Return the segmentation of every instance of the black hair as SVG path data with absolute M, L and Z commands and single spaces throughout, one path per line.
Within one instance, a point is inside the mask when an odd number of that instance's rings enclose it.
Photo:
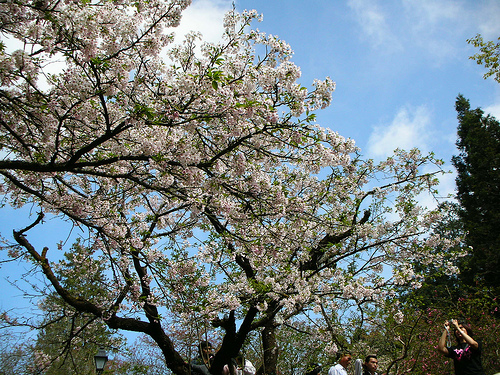
M 352 356 L 351 352 L 347 350 L 343 351 L 337 352 L 337 359 L 339 360 L 344 357 L 350 355 Z
M 209 348 L 213 348 L 213 345 L 208 341 L 201 341 L 198 346 L 199 353 L 201 356 L 203 349 Z
M 370 354 L 372 355 L 367 355 L 365 359 L 365 363 L 368 363 L 371 358 L 373 358 L 377 359 L 377 356 L 374 354 Z

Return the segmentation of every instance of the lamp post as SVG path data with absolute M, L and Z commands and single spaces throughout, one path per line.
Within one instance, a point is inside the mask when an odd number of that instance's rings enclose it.
M 108 358 L 106 351 L 101 347 L 98 352 L 94 357 L 94 360 L 97 374 L 102 374 L 103 371 Z

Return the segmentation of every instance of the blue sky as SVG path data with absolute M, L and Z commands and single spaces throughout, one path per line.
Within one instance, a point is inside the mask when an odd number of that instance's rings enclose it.
M 331 77 L 337 84 L 332 106 L 317 113 L 318 123 L 355 140 L 366 157 L 380 159 L 388 155 L 397 147 L 406 148 L 417 147 L 428 152 L 433 151 L 452 169 L 450 158 L 456 151 L 455 147 L 457 122 L 454 107 L 455 98 L 460 93 L 471 100 L 472 107 L 480 107 L 500 119 L 500 85 L 492 79 L 483 80 L 485 69 L 468 58 L 477 51 L 465 41 L 480 32 L 487 40 L 496 40 L 500 34 L 500 0 L 317 0 L 311 1 L 289 0 L 235 0 L 236 10 L 254 9 L 263 14 L 263 22 L 253 25 L 262 31 L 278 36 L 290 44 L 295 53 L 293 60 L 302 70 L 301 83 L 309 88 L 315 78 Z M 222 18 L 224 13 L 232 7 L 232 0 L 193 0 L 193 4 L 185 14 L 178 35 L 190 30 L 200 30 L 209 41 L 216 41 L 222 34 Z M 18 229 L 28 222 L 20 213 L 6 216 L 4 209 L 0 222 L 0 232 L 8 237 L 13 228 Z M 61 239 L 58 235 L 58 222 L 54 221 L 48 229 L 36 236 L 40 242 L 53 248 Z M 2 277 L 0 281 L 3 291 L 0 301 L 0 310 L 20 305 L 19 300 L 10 297 L 21 294 L 8 288 Z M 442 195 L 452 193 L 454 189 L 454 175 L 443 178 Z M 19 269 L 3 266 L 0 270 L 3 276 L 20 277 Z
M 485 69 L 468 58 L 478 51 L 465 41 L 479 33 L 487 40 L 496 40 L 500 35 L 500 1 L 495 0 L 287 0 L 235 0 L 236 10 L 254 9 L 263 14 L 263 22 L 253 25 L 262 31 L 278 36 L 290 44 L 295 53 L 293 60 L 302 69 L 301 83 L 309 88 L 315 78 L 331 77 L 337 84 L 332 106 L 317 113 L 318 123 L 356 141 L 364 156 L 380 160 L 398 147 L 407 149 L 415 147 L 427 152 L 433 151 L 452 170 L 450 159 L 457 152 L 455 147 L 457 122 L 454 102 L 459 93 L 470 99 L 472 107 L 480 107 L 500 119 L 500 85 L 491 78 L 483 80 Z M 189 28 L 201 31 L 208 40 L 215 41 L 222 32 L 221 21 L 223 13 L 232 7 L 232 1 L 220 0 L 195 0 L 184 16 L 179 35 Z M 454 192 L 454 175 L 443 177 L 441 189 L 443 196 Z

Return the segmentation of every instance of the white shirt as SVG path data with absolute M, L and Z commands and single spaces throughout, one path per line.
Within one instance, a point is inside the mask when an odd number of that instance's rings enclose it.
M 340 364 L 336 364 L 336 365 L 331 367 L 328 372 L 328 375 L 347 375 L 347 372 L 345 368 Z
M 236 374 L 239 375 L 255 375 L 256 371 L 255 367 L 253 365 L 250 361 L 245 359 L 244 363 L 244 367 L 242 369 L 238 368 L 236 371 Z
M 360 358 L 356 359 L 354 366 L 354 375 L 362 375 L 363 371 L 363 365 L 362 367 L 363 362 Z

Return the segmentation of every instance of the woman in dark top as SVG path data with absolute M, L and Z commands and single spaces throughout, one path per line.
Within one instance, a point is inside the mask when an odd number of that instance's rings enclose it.
M 455 374 L 458 375 L 485 375 L 481 362 L 481 356 L 482 346 L 481 341 L 473 339 L 473 332 L 469 324 L 459 324 L 457 320 L 452 320 L 451 322 L 447 321 L 445 324 L 445 329 L 440 338 L 438 345 L 438 351 L 447 357 L 452 358 L 454 362 Z M 457 343 L 455 346 L 446 346 L 446 340 L 450 329 L 454 329 L 454 333 Z

